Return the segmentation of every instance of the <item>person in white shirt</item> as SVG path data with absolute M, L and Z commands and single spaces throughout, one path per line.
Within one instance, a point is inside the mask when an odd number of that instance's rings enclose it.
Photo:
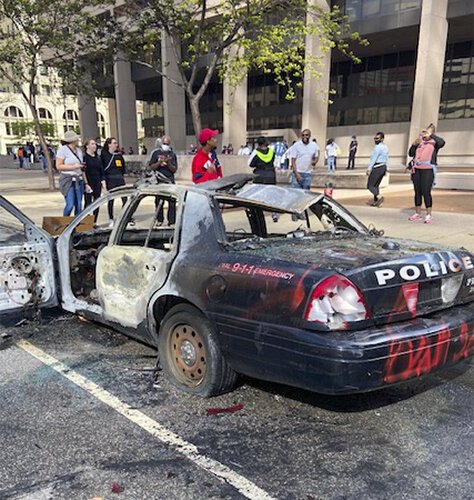
M 335 171 L 336 169 L 336 160 L 338 153 L 339 146 L 335 143 L 333 138 L 329 138 L 327 142 L 326 148 L 326 153 L 328 172 L 330 173 Z
M 311 136 L 311 131 L 308 129 L 304 129 L 301 133 L 301 140 L 294 143 L 290 149 L 289 155 L 291 162 L 291 167 L 292 171 L 291 182 L 292 187 L 309 190 L 311 186 L 311 177 L 313 170 L 319 159 L 320 153 L 320 149 L 316 142 L 310 140 Z
M 56 168 L 60 173 L 59 184 L 60 190 L 65 199 L 65 206 L 63 212 L 63 216 L 69 216 L 74 208 L 76 216 L 82 211 L 82 200 L 84 191 L 85 169 L 85 164 L 83 160 L 83 154 L 79 146 L 80 137 L 73 131 L 69 130 L 63 135 L 62 144 L 59 148 L 56 155 Z

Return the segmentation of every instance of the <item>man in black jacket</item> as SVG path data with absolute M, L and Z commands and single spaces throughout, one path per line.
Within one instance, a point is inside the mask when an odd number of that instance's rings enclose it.
M 159 173 L 168 179 L 170 183 L 175 183 L 175 179 L 174 175 L 177 170 L 177 157 L 171 147 L 171 140 L 169 136 L 166 135 L 161 138 L 161 146 L 158 142 L 156 149 L 152 151 L 148 166 L 154 172 Z M 174 200 L 168 200 L 168 211 L 167 215 L 168 223 L 171 226 L 175 224 L 176 216 L 176 205 Z M 157 215 L 157 221 L 158 225 L 162 225 L 164 221 L 164 208 L 162 202 Z M 157 183 L 164 182 L 159 176 L 155 176 Z M 160 201 L 157 197 L 155 201 L 155 206 L 158 207 Z
M 276 177 L 274 165 L 275 153 L 272 148 L 268 146 L 268 143 L 265 137 L 259 137 L 257 140 L 257 148 L 252 153 L 248 161 L 248 165 L 252 168 L 255 175 L 254 183 L 269 184 L 276 184 Z

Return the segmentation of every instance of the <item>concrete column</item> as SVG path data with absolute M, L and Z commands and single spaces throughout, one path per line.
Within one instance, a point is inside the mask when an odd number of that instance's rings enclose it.
M 234 88 L 225 78 L 223 84 L 223 120 L 222 145 L 232 144 L 235 153 L 237 152 L 241 145 L 245 145 L 247 141 L 247 99 L 248 93 L 247 80 L 247 76 Z
M 107 98 L 107 103 L 109 115 L 109 126 L 110 132 L 109 136 L 112 137 L 118 137 L 117 112 L 116 114 L 116 102 L 114 98 Z
M 431 123 L 437 125 L 438 119 L 443 77 L 448 28 L 447 15 L 448 0 L 423 0 L 422 5 L 417 54 L 409 139 L 410 143 L 418 136 L 421 129 Z
M 187 150 L 186 139 L 185 91 L 182 88 L 172 82 L 163 75 L 162 81 L 163 91 L 163 101 L 164 117 L 165 133 L 170 136 L 174 150 Z M 161 45 L 162 55 L 162 69 L 163 73 L 176 81 L 180 81 L 179 71 L 174 53 L 167 35 L 163 32 Z
M 114 77 L 118 134 L 119 145 L 127 151 L 130 146 L 137 152 L 138 148 L 136 97 L 135 85 L 131 77 L 131 63 L 119 57 L 114 63 Z
M 92 138 L 94 139 L 99 136 L 99 131 L 97 121 L 97 114 L 95 97 L 92 96 L 78 95 L 79 120 L 82 139 Z
M 322 65 L 318 70 L 321 74 L 320 79 L 315 79 L 310 76 L 309 72 L 305 72 L 303 92 L 302 123 L 302 129 L 309 128 L 312 133 L 312 138 L 316 138 L 318 143 L 323 151 L 326 139 L 327 129 L 328 104 L 330 85 L 331 53 L 321 51 L 319 38 L 315 35 L 307 35 L 305 47 L 307 57 L 316 57 L 321 58 Z M 326 11 L 330 9 L 329 2 L 325 0 L 310 0 L 309 4 L 320 8 Z

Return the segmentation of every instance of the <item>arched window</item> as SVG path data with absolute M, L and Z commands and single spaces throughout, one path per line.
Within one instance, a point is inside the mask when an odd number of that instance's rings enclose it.
M 53 120 L 53 118 L 52 114 L 48 109 L 44 108 L 39 108 L 38 111 L 38 115 L 40 119 L 45 120 Z
M 63 114 L 63 120 L 65 121 L 64 126 L 64 132 L 68 131 L 69 130 L 73 130 L 79 133 L 79 119 L 78 115 L 76 111 L 71 109 L 67 109 Z
M 12 106 L 7 107 L 4 113 L 5 116 L 11 118 L 23 118 L 23 113 L 20 108 L 17 107 L 12 105 Z
M 102 113 L 98 112 L 97 111 L 96 116 L 99 132 L 99 134 L 102 139 L 105 139 L 107 135 L 106 132 L 105 123 L 105 119 Z
M 11 105 L 5 109 L 4 115 L 7 119 L 5 125 L 6 131 L 6 135 L 10 136 L 15 135 L 14 133 L 12 124 L 18 121 L 24 117 L 23 113 L 19 107 Z

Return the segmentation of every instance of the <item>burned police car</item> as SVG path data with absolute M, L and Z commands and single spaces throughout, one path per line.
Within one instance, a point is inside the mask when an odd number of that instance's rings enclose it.
M 198 186 L 144 185 L 111 191 L 85 209 L 55 241 L 35 225 L 4 198 L 0 197 L 0 310 L 4 313 L 12 310 L 59 304 L 66 310 L 113 327 L 157 348 L 165 377 L 184 391 L 205 397 L 231 390 L 240 374 L 330 394 L 346 394 L 382 388 L 423 375 L 463 360 L 474 353 L 474 256 L 465 249 L 455 250 L 421 242 L 389 239 L 363 225 L 337 202 L 320 194 L 271 185 L 246 184 L 247 176 L 232 176 Z M 82 220 L 97 208 L 124 196 L 128 200 L 113 229 L 101 228 L 86 232 L 77 231 Z M 170 203 L 176 207 L 175 225 L 157 225 L 157 213 Z

